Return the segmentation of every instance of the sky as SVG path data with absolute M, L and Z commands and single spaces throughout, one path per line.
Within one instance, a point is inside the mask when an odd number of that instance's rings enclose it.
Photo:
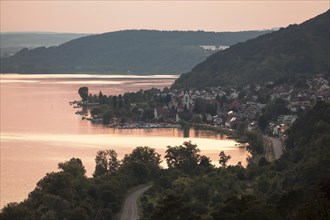
M 328 0 L 278 0 L 274 1 L 266 0 L 233 0 L 193 1 L 183 0 L 179 1 L 161 0 L 137 1 L 139 0 L 125 1 L 103 0 L 104 1 L 90 0 L 67 0 L 63 1 L 59 0 L 40 0 L 36 1 L 24 0 L 0 0 L 1 6 L 0 32 L 62 32 L 85 33 L 101 33 L 121 30 L 134 29 L 180 30 L 228 31 L 258 30 L 284 27 L 294 23 L 301 23 L 306 20 L 324 12 L 329 10 L 330 4 Z

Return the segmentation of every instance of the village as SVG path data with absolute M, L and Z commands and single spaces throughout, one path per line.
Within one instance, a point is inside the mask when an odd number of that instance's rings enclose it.
M 162 90 L 153 88 L 145 91 L 141 90 L 135 93 L 127 93 L 117 96 L 107 96 L 102 94 L 96 95 L 89 94 L 86 102 L 75 105 L 75 107 L 84 106 L 89 106 L 90 112 L 90 116 L 86 116 L 87 112 L 77 111 L 82 115 L 84 119 L 90 120 L 94 123 L 102 123 L 109 127 L 121 129 L 144 128 L 179 128 L 183 123 L 189 126 L 193 126 L 202 124 L 220 128 L 251 131 L 256 130 L 261 131 L 265 134 L 283 139 L 286 131 L 294 122 L 301 113 L 310 108 L 318 101 L 330 102 L 330 88 L 329 83 L 323 75 L 319 74 L 313 78 L 291 85 L 284 83 L 269 82 L 263 85 L 248 85 L 244 87 L 215 87 L 199 89 L 189 89 L 189 82 L 186 82 L 184 88 L 180 89 L 172 89 L 166 88 Z

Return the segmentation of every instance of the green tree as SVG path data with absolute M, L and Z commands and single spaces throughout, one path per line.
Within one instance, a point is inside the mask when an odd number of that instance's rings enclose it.
M 211 171 L 214 167 L 214 165 L 210 162 L 212 162 L 210 158 L 204 155 L 203 155 L 201 156 L 200 157 L 199 166 L 205 169 L 207 170 L 205 171 Z
M 269 123 L 269 119 L 264 115 L 261 115 L 258 119 L 257 123 L 261 130 L 265 130 Z
M 117 96 L 112 96 L 112 100 L 111 100 L 113 108 L 116 109 L 118 105 L 118 100 Z
M 200 219 L 193 212 L 191 208 L 184 202 L 183 202 L 182 198 L 175 194 L 170 192 L 165 195 L 165 197 L 160 200 L 157 205 L 155 213 L 151 216 L 151 220 L 170 220 L 168 219 L 184 220 L 188 219 L 191 220 Z
M 123 99 L 121 93 L 118 97 L 118 107 L 119 109 L 123 108 Z
M 151 109 L 145 109 L 143 113 L 143 118 L 147 121 L 152 119 L 156 116 L 154 116 L 154 111 Z
M 124 97 L 124 105 L 126 110 L 130 110 L 131 106 L 130 95 L 130 93 L 125 93 L 123 97 Z
M 273 209 L 265 204 L 260 200 L 258 200 L 255 196 L 251 195 L 242 195 L 241 198 L 233 197 L 229 198 L 221 207 L 217 207 L 213 214 L 213 219 L 235 219 L 258 220 L 272 220 L 279 219 L 279 216 L 275 213 Z
M 59 163 L 58 166 L 58 168 L 64 172 L 68 173 L 75 177 L 80 176 L 84 176 L 86 172 L 85 168 L 82 163 L 81 159 L 77 158 L 71 158 L 70 160 L 63 163 Z
M 83 102 L 87 101 L 88 97 L 88 87 L 80 87 L 78 91 L 78 93 L 82 99 L 82 101 L 85 101 Z
M 106 110 L 103 114 L 103 124 L 107 125 L 108 124 L 109 124 L 111 120 L 114 116 L 114 113 L 112 109 L 110 109 Z
M 92 116 L 103 116 L 103 114 L 110 108 L 106 105 L 99 105 L 101 106 L 97 106 L 92 108 L 90 113 L 91 113 Z
M 130 154 L 124 156 L 123 163 L 137 162 L 141 162 L 147 164 L 151 164 L 154 166 L 159 166 L 160 162 L 161 164 L 160 154 L 159 154 L 152 148 L 144 146 L 145 147 L 139 146 L 140 147 L 136 147 Z
M 54 195 L 64 199 L 69 200 L 73 197 L 73 193 L 74 193 L 72 189 L 73 188 L 73 184 L 72 179 L 73 181 L 73 177 L 70 173 L 64 172 L 54 172 L 50 173 L 47 173 L 46 176 L 41 179 L 37 184 L 37 190 L 39 190 L 50 195 Z
M 231 159 L 231 156 L 229 155 L 227 155 L 223 152 L 225 151 L 221 151 L 219 155 L 220 159 L 219 160 L 219 164 L 224 168 L 228 167 L 227 166 L 227 162 L 228 164 L 229 159 Z
M 268 103 L 263 110 L 263 112 L 261 116 L 258 120 L 258 123 L 261 129 L 265 129 L 268 124 L 271 120 L 276 120 L 280 115 L 287 114 L 289 111 L 287 107 L 287 102 L 282 99 L 280 99 L 278 98 Z
M 99 99 L 98 97 L 99 103 L 99 104 L 103 105 L 108 103 L 108 98 L 105 94 L 104 96 L 103 94 L 100 90 L 99 95 Z
M 161 158 L 159 154 L 152 148 L 139 146 L 134 149 L 131 154 L 126 154 L 122 162 L 123 169 L 129 172 L 135 177 L 138 179 L 139 183 L 142 183 L 157 175 L 159 173 L 160 169 Z
M 201 113 L 205 112 L 205 106 L 206 104 L 204 100 L 205 99 L 197 98 L 195 102 L 193 112 L 200 114 Z
M 264 150 L 263 145 L 263 137 L 259 134 L 255 132 L 248 132 L 245 134 L 246 142 L 248 142 L 249 143 L 247 147 L 245 148 L 253 155 L 262 154 Z
M 197 197 L 198 201 L 202 202 L 206 206 L 210 197 L 210 185 L 202 182 L 196 182 L 196 183 L 193 188 L 193 194 Z
M 189 142 L 184 142 L 183 145 L 171 147 L 172 146 L 167 146 L 167 148 L 165 156 L 167 164 L 169 168 L 176 168 L 189 173 L 193 171 L 197 167 L 200 160 L 200 153 L 199 155 L 200 150 L 198 149 L 196 144 L 192 144 L 190 140 Z
M 73 220 L 86 220 L 90 219 L 90 218 L 84 208 L 80 207 L 78 207 L 74 209 L 73 210 L 70 215 L 70 218 L 68 219 Z
M 95 170 L 93 176 L 95 177 L 104 175 L 109 174 L 111 174 L 116 173 L 120 166 L 120 162 L 117 158 L 118 155 L 117 154 L 114 149 L 110 149 L 108 150 L 102 151 L 98 151 L 95 159 L 96 167 L 95 165 Z
M 14 203 L 9 203 L 2 209 L 2 213 L 0 213 L 0 219 L 5 220 L 14 220 L 18 219 L 27 220 L 31 220 L 35 219 L 35 214 L 21 203 L 22 204 Z
M 44 214 L 41 216 L 40 220 L 58 220 L 58 218 L 55 211 L 54 210 L 50 210 L 48 211 Z

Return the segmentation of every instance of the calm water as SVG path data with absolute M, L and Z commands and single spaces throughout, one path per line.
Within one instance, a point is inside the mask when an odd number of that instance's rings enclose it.
M 137 146 L 149 146 L 154 148 L 163 155 L 167 145 L 179 145 L 186 141 L 190 140 L 198 145 L 202 152 L 217 163 L 219 151 L 223 150 L 232 156 L 230 163 L 235 165 L 239 160 L 245 165 L 246 151 L 235 147 L 235 141 L 223 139 L 221 135 L 212 132 L 190 131 L 190 138 L 183 138 L 183 131 L 176 129 L 160 129 L 146 130 L 140 129 L 127 130 L 111 129 L 93 125 L 89 122 L 74 114 L 76 110 L 69 105 L 69 101 L 78 100 L 79 96 L 77 92 L 80 86 L 88 86 L 91 93 L 98 93 L 101 89 L 103 94 L 112 95 L 129 91 L 131 92 L 153 87 L 162 88 L 169 86 L 174 82 L 176 76 L 150 76 L 146 77 L 136 76 L 125 76 L 119 75 L 115 76 L 93 75 L 22 75 L 10 74 L 1 76 L 1 188 L 0 207 L 10 202 L 18 202 L 27 197 L 28 193 L 34 189 L 36 183 L 48 172 L 57 171 L 57 164 L 73 157 L 81 158 L 86 168 L 88 177 L 94 172 L 94 158 L 98 150 L 110 148 L 115 149 L 120 158 L 129 153 Z

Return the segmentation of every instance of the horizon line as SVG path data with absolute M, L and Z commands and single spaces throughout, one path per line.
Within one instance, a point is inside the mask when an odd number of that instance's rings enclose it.
M 261 31 L 274 31 L 278 30 L 283 27 L 273 27 L 275 28 L 263 29 L 253 29 L 247 30 L 227 31 L 217 31 L 197 30 L 180 30 L 174 29 L 170 30 L 152 29 L 125 29 L 112 31 L 102 32 L 88 32 L 90 33 L 84 32 L 71 32 L 53 31 L 0 31 L 1 34 L 92 34 L 90 35 L 96 34 L 100 34 L 111 33 L 129 31 L 150 31 L 169 32 L 196 32 L 215 33 L 233 33 L 242 32 Z

